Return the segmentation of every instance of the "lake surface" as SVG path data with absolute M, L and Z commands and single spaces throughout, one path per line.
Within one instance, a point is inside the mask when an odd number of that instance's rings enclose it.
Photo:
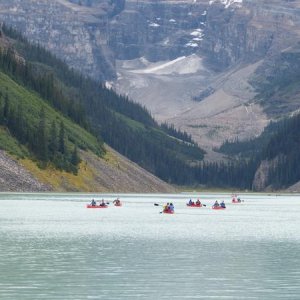
M 187 194 L 171 195 L 106 195 L 105 200 L 111 200 L 119 196 L 124 203 L 123 207 L 110 207 L 106 209 L 86 209 L 84 205 L 93 198 L 102 199 L 100 195 L 58 194 L 0 194 L 0 300 L 71 299 L 300 299 L 300 196 L 252 195 L 240 195 L 245 202 L 241 204 L 230 204 L 231 195 L 201 195 L 202 202 L 208 205 L 203 208 L 187 208 L 184 203 L 192 196 Z M 162 202 L 173 201 L 175 208 L 175 215 L 160 214 L 161 208 L 153 205 Z M 216 199 L 227 202 L 227 209 L 223 211 L 214 211 L 210 207 Z

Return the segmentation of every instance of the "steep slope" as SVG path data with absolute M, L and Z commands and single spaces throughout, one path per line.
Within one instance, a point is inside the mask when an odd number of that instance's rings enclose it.
M 205 0 L 159 1 L 137 1 L 133 0 L 115 1 L 98 0 L 80 1 L 54 0 L 56 1 L 12 0 L 0 2 L 0 16 L 8 23 L 22 29 L 29 38 L 39 42 L 64 59 L 71 65 L 99 80 L 109 80 L 119 93 L 123 93 L 147 107 L 157 120 L 170 122 L 192 134 L 194 139 L 200 144 L 205 146 L 208 154 L 213 147 L 218 146 L 229 137 L 239 136 L 245 139 L 260 134 L 270 119 L 277 117 L 281 112 L 271 115 L 263 102 L 257 102 L 255 98 L 257 85 L 252 86 L 252 76 L 263 75 L 264 63 L 294 44 L 299 37 L 299 1 L 272 0 L 254 1 Z M 291 105 L 293 109 L 297 109 L 297 105 Z M 44 18 L 38 18 L 42 13 Z
M 11 44 L 0 52 L 0 68 L 6 75 L 1 72 L 2 88 L 0 95 L 1 107 L 0 120 L 20 142 L 27 145 L 32 153 L 45 165 L 49 161 L 55 166 L 67 171 L 77 172 L 79 161 L 77 157 L 77 147 L 83 150 L 89 150 L 100 156 L 104 153 L 101 138 L 119 151 L 138 163 L 149 171 L 170 182 L 189 184 L 186 174 L 182 171 L 192 162 L 197 163 L 203 159 L 203 151 L 185 134 L 159 126 L 145 109 L 123 97 L 70 69 L 61 61 L 39 46 L 28 43 L 19 33 L 4 26 L 3 30 L 11 39 L 7 39 L 2 32 L 3 46 L 7 42 Z M 66 143 L 62 143 L 62 134 L 66 135 Z M 59 113 L 65 114 L 64 118 L 59 118 Z M 46 102 L 43 107 L 42 102 Z M 180 169 L 180 173 L 175 172 Z
M 125 94 L 148 108 L 157 120 L 170 122 L 192 134 L 194 139 L 201 145 L 205 145 L 207 152 L 230 137 L 238 136 L 243 139 L 260 134 L 270 120 L 282 115 L 281 111 L 274 111 L 270 114 L 269 106 L 255 100 L 257 86 L 252 79 L 254 74 L 264 81 L 269 75 L 264 73 L 265 66 L 274 64 L 273 57 L 294 46 L 299 37 L 299 1 L 271 0 L 253 0 L 233 1 L 227 0 L 137 1 L 133 0 L 115 1 L 98 0 L 80 1 L 54 0 L 56 1 L 12 0 L 0 2 L 0 16 L 8 23 L 22 29 L 30 39 L 38 41 L 66 60 L 69 64 L 99 80 L 112 80 L 112 84 L 118 92 Z M 285 111 L 299 108 L 289 99 Z
M 149 64 L 140 64 L 138 74 L 135 67 L 130 67 L 130 61 L 120 61 L 117 66 L 120 75 L 117 86 L 118 90 L 129 95 L 149 108 L 157 119 L 161 121 L 168 121 L 191 134 L 195 140 L 203 146 L 209 155 L 211 148 L 218 146 L 226 139 L 238 137 L 243 140 L 259 135 L 271 119 L 280 116 L 285 112 L 278 109 L 276 114 L 270 115 L 267 106 L 260 101 L 256 101 L 257 87 L 251 77 L 261 75 L 258 80 L 266 77 L 263 71 L 266 64 L 274 55 L 279 54 L 298 40 L 299 34 L 298 27 L 299 23 L 297 2 L 280 1 L 241 1 L 237 3 L 226 1 L 210 1 L 210 5 L 206 8 L 201 0 L 200 6 L 195 5 L 191 10 L 194 15 L 198 13 L 197 22 L 190 28 L 179 25 L 180 14 L 171 16 L 177 22 L 177 28 L 167 34 L 173 35 L 181 29 L 182 38 L 190 34 L 191 40 L 187 44 L 194 54 L 185 56 L 186 68 L 197 56 L 197 61 L 188 72 L 181 73 L 181 67 L 177 62 L 179 53 L 174 58 L 171 72 L 149 72 Z M 171 40 L 169 36 L 163 36 L 166 18 L 158 21 L 158 38 Z M 156 69 L 171 63 L 167 60 L 155 63 Z M 298 107 L 297 102 L 288 101 L 287 106 L 294 110 Z M 148 15 L 152 8 L 160 19 L 159 10 L 155 11 L 153 2 L 148 8 Z M 165 12 L 172 13 L 172 8 L 165 8 Z M 143 10 L 135 7 L 136 11 Z M 163 53 L 169 53 L 164 49 Z M 272 74 L 276 74 L 274 68 Z
M 17 161 L 8 156 L 4 151 L 0 150 L 0 192 L 20 192 L 47 191 L 52 189 L 48 186 L 42 183 Z M 2 133 L 0 137 L 3 137 Z M 1 131 L 4 129 L 0 129 Z
M 269 141 L 262 151 L 260 168 L 255 175 L 258 176 L 260 169 L 265 165 L 265 178 L 262 185 L 255 177 L 254 182 L 255 188 L 257 184 L 261 190 L 269 186 L 275 189 L 282 189 L 291 186 L 300 181 L 300 156 L 299 152 L 300 140 L 300 115 L 296 115 L 284 121 L 278 130 L 271 137 Z
M 96 79 L 113 78 L 115 73 L 113 62 L 113 54 L 107 46 L 107 38 L 104 30 L 108 13 L 113 10 L 113 6 L 108 3 L 111 2 L 107 0 L 100 1 L 96 8 L 82 6 L 75 2 L 63 0 L 48 0 L 44 1 L 30 0 L 23 1 L 19 0 L 1 1 L 0 6 L 1 20 L 16 26 L 29 38 L 45 46 L 71 65 L 79 69 L 86 74 L 92 74 Z
M 272 0 L 216 1 L 199 0 L 165 1 L 93 1 L 73 1 L 57 0 L 52 2 L 27 0 L 13 0 L 0 2 L 0 13 L 7 22 L 25 30 L 27 36 L 34 40 L 38 40 L 61 56 L 67 58 L 68 63 L 98 79 L 114 80 L 108 85 L 147 107 L 160 122 L 167 121 L 193 135 L 194 140 L 205 147 L 207 160 L 223 160 L 224 156 L 211 152 L 214 147 L 220 146 L 224 140 L 245 140 L 259 135 L 270 121 L 290 114 L 299 110 L 298 67 L 300 8 L 299 1 Z M 164 139 L 160 128 L 141 111 L 133 115 L 128 108 L 121 107 L 111 91 L 106 90 L 95 96 L 89 93 L 87 97 L 94 99 L 86 108 L 97 130 L 101 130 L 106 141 L 131 159 L 139 156 L 138 163 L 165 179 L 182 183 L 185 178 L 170 178 L 166 171 L 168 166 L 177 166 L 170 171 L 175 174 L 186 165 L 165 158 L 166 164 L 148 168 L 158 161 L 157 154 L 145 160 L 143 154 L 154 146 L 145 139 L 150 136 L 160 141 Z M 95 103 L 101 98 L 111 98 L 108 111 L 116 111 L 108 123 L 105 116 L 101 115 L 105 122 L 98 121 L 100 110 Z M 179 146 L 181 162 L 186 160 L 197 165 L 203 156 L 192 148 L 187 152 Z M 95 73 L 97 55 L 103 56 L 102 61 L 107 63 L 110 74 L 99 74 L 101 64 Z M 173 146 L 169 143 L 163 143 L 173 156 L 177 156 Z M 129 143 L 136 145 L 135 151 L 127 146 L 128 134 L 132 137 Z M 64 17 L 68 22 L 60 26 L 59 20 Z M 46 22 L 36 19 L 41 12 Z M 121 132 L 119 141 L 112 137 Z M 45 4 L 51 9 L 44 12 Z M 92 83 L 89 90 L 97 89 Z M 33 7 L 32 15 L 27 13 Z M 140 142 L 147 146 L 140 148 Z
M 97 138 L 53 108 L 35 92 L 20 85 L 11 77 L 0 71 L 0 150 L 0 191 L 53 191 L 116 192 L 173 192 L 173 188 L 125 158 L 107 146 L 103 145 Z M 48 160 L 44 163 L 30 143 L 27 136 L 24 140 L 24 134 L 38 135 L 40 129 L 40 112 L 42 108 L 45 112 L 46 134 L 51 142 L 52 135 L 51 126 L 54 122 L 59 124 L 63 121 L 65 132 L 65 146 L 70 151 L 75 143 L 80 149 L 80 162 L 74 175 L 69 169 L 64 172 L 64 166 L 56 166 L 56 161 Z M 17 116 L 22 128 L 29 130 L 23 132 L 23 136 L 19 136 L 14 115 L 14 111 L 20 111 Z M 0 40 L 1 52 L 5 53 L 5 49 L 12 46 L 11 42 L 2 36 Z M 17 60 L 22 61 L 20 55 Z M 5 69 L 3 63 L 0 67 Z
M 236 141 L 226 141 L 220 148 L 215 150 L 234 158 L 242 157 L 251 163 L 251 169 L 244 169 L 249 173 L 252 183 L 252 190 L 259 191 L 282 190 L 287 189 L 294 192 L 299 191 L 300 171 L 300 159 L 299 155 L 300 137 L 299 131 L 300 127 L 300 118 L 299 111 L 285 118 L 276 121 L 269 124 L 260 136 L 244 141 L 234 140 Z
M 44 192 L 48 191 L 63 192 L 67 192 L 71 191 L 78 192 L 141 193 L 171 193 L 176 191 L 174 188 L 138 166 L 108 147 L 106 147 L 106 154 L 104 158 L 100 158 L 89 152 L 81 152 L 81 157 L 82 161 L 77 176 L 70 173 L 60 171 L 54 168 L 40 169 L 34 162 L 29 159 L 17 159 L 13 156 L 9 155 L 0 149 L 0 192 Z M 12 139 L 10 135 L 5 135 L 0 134 L 0 138 Z
M 251 80 L 252 85 L 256 88 L 257 94 L 255 98 L 256 102 L 261 104 L 265 109 L 266 113 L 271 117 L 277 118 L 276 117 L 284 115 L 288 115 L 299 110 L 300 106 L 299 97 L 300 93 L 299 85 L 300 81 L 300 73 L 299 69 L 300 65 L 300 48 L 298 43 L 273 56 L 264 61 L 264 62 L 257 70 Z

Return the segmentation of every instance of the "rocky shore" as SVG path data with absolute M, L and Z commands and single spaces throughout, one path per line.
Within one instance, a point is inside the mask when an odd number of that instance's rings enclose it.
M 0 192 L 38 192 L 51 191 L 52 189 L 51 187 L 39 182 L 35 177 L 31 174 L 17 161 L 8 156 L 4 151 L 0 150 Z

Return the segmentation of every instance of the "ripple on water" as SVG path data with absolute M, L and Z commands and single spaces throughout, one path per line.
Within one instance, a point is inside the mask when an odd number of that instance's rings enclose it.
M 280 198 L 245 196 L 245 203 L 239 206 L 229 205 L 226 211 L 216 212 L 209 208 L 215 198 L 220 198 L 225 196 L 203 196 L 209 206 L 204 209 L 190 209 L 185 207 L 186 197 L 175 197 L 176 214 L 172 216 L 159 214 L 161 208 L 153 206 L 154 202 L 162 203 L 165 198 L 129 197 L 121 209 L 112 207 L 102 211 L 85 209 L 85 200 L 87 196 L 74 196 L 75 202 L 66 201 L 73 197 L 63 195 L 61 201 L 47 201 L 47 195 L 38 195 L 22 196 L 22 201 L 5 200 L 0 194 L 0 282 L 1 300 L 58 299 L 66 300 L 71 299 L 300 299 L 300 258 L 299 249 L 300 237 L 297 233 L 300 225 L 300 202 L 298 197 Z M 39 201 L 32 200 L 35 196 Z

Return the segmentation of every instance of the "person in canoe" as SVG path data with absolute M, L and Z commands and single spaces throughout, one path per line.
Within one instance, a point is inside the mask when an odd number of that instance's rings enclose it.
M 194 205 L 194 203 L 191 198 L 188 203 L 188 205 L 191 205 L 189 206 Z
M 173 203 L 167 203 L 167 204 L 163 206 L 163 212 L 166 213 L 174 213 L 174 207 Z
M 170 203 L 169 208 L 168 206 L 168 210 L 172 211 L 173 212 L 174 211 L 174 207 L 173 203 Z
M 100 206 L 106 206 L 106 204 L 103 198 L 100 204 Z
M 220 205 L 217 200 L 216 200 L 213 206 L 214 207 L 219 207 Z
M 222 201 L 220 205 L 222 208 L 226 208 L 224 201 Z
M 92 206 L 96 206 L 96 202 L 93 198 L 90 205 Z
M 121 204 L 121 200 L 120 202 L 119 198 L 118 198 L 113 201 L 113 202 L 115 206 L 120 206 Z
M 163 206 L 163 211 L 168 211 L 169 207 L 170 204 L 168 203 Z
M 201 201 L 198 199 L 197 198 L 196 205 L 200 205 L 199 206 L 201 205 Z

